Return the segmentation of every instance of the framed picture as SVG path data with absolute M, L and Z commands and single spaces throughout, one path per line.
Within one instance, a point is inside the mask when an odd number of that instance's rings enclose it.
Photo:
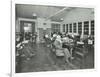
M 94 51 L 95 43 L 95 18 L 94 19 L 95 7 L 67 5 L 66 4 L 62 5 L 58 4 L 41 4 L 43 3 L 38 4 L 31 0 L 29 1 L 20 1 L 14 0 L 16 1 L 12 1 L 12 67 L 11 69 L 12 77 L 24 76 L 24 77 L 27 76 L 32 75 L 32 76 L 38 72 L 38 73 L 42 72 L 46 73 L 47 72 L 54 72 L 58 73 L 62 71 L 63 72 L 79 70 L 79 71 L 88 69 L 90 70 L 94 70 L 95 68 L 95 63 L 94 59 L 95 55 L 94 56 L 95 50 Z

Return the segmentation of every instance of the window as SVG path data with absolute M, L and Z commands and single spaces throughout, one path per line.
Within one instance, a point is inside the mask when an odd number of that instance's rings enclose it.
M 72 24 L 69 24 L 70 30 L 71 33 L 72 31 Z
M 89 21 L 85 21 L 84 24 L 84 34 L 88 35 L 89 33 Z
M 32 23 L 30 23 L 24 22 L 24 32 L 32 32 Z
M 73 32 L 76 33 L 76 23 L 73 23 Z
M 65 24 L 63 24 L 63 32 L 65 32 Z
M 81 34 L 82 32 L 82 22 L 78 22 L 78 33 Z
M 92 20 L 91 23 L 91 35 L 94 35 L 94 20 Z
M 66 32 L 68 32 L 68 24 L 66 24 Z
M 51 26 L 52 32 L 60 32 L 60 24 L 52 24 Z
M 60 24 L 56 24 L 56 32 L 60 32 Z

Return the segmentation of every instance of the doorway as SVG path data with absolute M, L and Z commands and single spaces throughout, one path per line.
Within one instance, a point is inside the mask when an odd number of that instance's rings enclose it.
M 24 40 L 29 40 L 30 39 L 30 35 L 33 35 L 35 32 L 35 22 L 29 21 L 20 21 L 20 32 L 22 36 L 23 34 L 23 40 L 26 39 Z

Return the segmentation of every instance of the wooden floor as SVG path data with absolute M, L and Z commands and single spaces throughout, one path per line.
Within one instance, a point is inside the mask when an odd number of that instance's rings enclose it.
M 79 61 L 75 59 L 76 60 L 72 60 L 72 63 L 69 64 L 65 63 L 66 62 L 62 59 L 63 60 L 56 58 L 55 54 L 54 54 L 49 50 L 51 49 L 45 46 L 47 45 L 43 44 L 31 44 L 30 47 L 31 47 L 31 51 L 33 51 L 36 55 L 29 60 L 26 60 L 26 58 L 22 58 L 22 57 L 19 58 L 19 62 L 16 67 L 16 71 L 17 73 L 32 72 L 48 71 L 52 71 L 67 70 L 80 69 L 80 68 L 82 65 L 84 69 L 85 68 L 93 68 L 94 66 L 94 56 L 93 51 L 91 54 L 91 51 L 85 59 L 85 64 L 83 65 L 80 63 L 79 62 Z

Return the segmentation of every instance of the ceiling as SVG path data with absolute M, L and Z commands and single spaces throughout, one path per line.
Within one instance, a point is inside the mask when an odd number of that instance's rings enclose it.
M 28 5 L 28 4 L 16 4 L 16 19 L 17 17 L 22 17 L 22 18 L 33 18 L 33 16 L 32 16 L 35 13 L 37 15 L 37 17 L 40 17 L 40 18 L 48 18 L 49 17 L 51 20 L 53 20 L 53 21 L 61 21 L 60 19 L 62 18 L 64 18 L 69 10 L 70 11 L 71 9 L 74 9 L 72 7 L 66 7 L 67 9 L 55 15 L 54 14 L 65 8 L 65 7 L 61 6 Z M 52 16 L 53 15 L 53 16 Z

